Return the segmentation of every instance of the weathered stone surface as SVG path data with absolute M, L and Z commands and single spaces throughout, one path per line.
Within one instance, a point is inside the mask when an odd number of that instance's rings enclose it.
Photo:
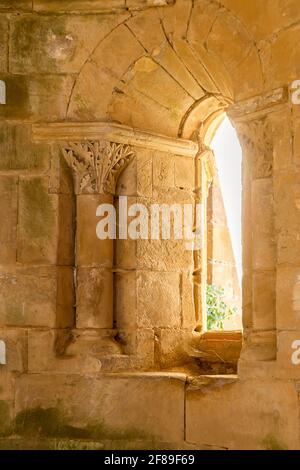
M 11 400 L 14 394 L 15 386 L 15 373 L 9 372 L 3 368 L 1 368 L 0 373 L 0 400 L 7 401 Z
M 17 269 L 5 271 L 2 267 L 1 277 L 0 294 L 0 326 L 36 326 L 59 327 L 65 327 L 72 326 L 74 322 L 73 305 L 74 305 L 73 290 L 73 272 L 72 268 L 63 267 L 59 268 L 53 267 L 34 267 L 34 269 L 17 267 Z
M 199 99 L 204 96 L 204 92 L 197 82 L 193 75 L 188 69 L 183 62 L 170 45 L 165 34 L 160 20 L 155 10 L 149 10 L 134 17 L 127 22 L 128 26 L 138 38 L 146 49 L 152 56 L 155 62 L 159 63 L 164 69 L 168 71 L 181 86 L 185 90 L 195 99 Z
M 260 43 L 261 53 L 260 51 L 265 71 L 266 69 L 266 79 L 268 87 L 276 88 L 297 79 L 299 74 L 299 62 L 297 59 L 300 50 L 299 47 L 300 29 L 298 25 L 294 28 L 288 29 L 278 33 L 272 42 L 263 41 Z M 290 54 L 286 54 L 287 49 L 288 50 L 293 52 Z
M 99 205 L 104 204 L 112 204 L 114 199 L 110 196 L 102 195 L 79 195 L 77 198 L 77 225 L 76 248 L 76 263 L 80 266 L 93 266 L 112 267 L 113 259 L 113 240 L 109 239 L 101 240 L 97 237 L 96 228 L 98 223 L 102 218 L 96 216 L 96 212 Z
M 195 164 L 194 159 L 181 157 L 177 156 L 179 157 L 175 157 L 175 186 L 180 188 L 184 188 L 193 189 L 195 186 Z
M 59 211 L 58 200 L 58 196 L 48 193 L 48 178 L 30 177 L 24 178 L 19 181 L 19 199 L 18 222 L 18 247 L 17 258 L 19 262 L 30 264 L 55 264 L 57 260 L 58 228 L 58 216 Z
M 28 119 L 43 121 L 57 121 L 65 119 L 70 95 L 74 80 L 73 76 L 63 75 L 34 75 L 30 76 L 18 75 L 10 75 L 4 78 L 6 85 L 6 105 L 0 105 L 0 117 L 3 119 L 17 120 Z
M 153 374 L 148 375 L 132 375 L 128 374 L 114 375 L 103 375 L 98 378 L 78 378 L 53 376 L 23 376 L 18 382 L 16 396 L 16 409 L 17 413 L 25 409 L 43 408 L 45 409 L 54 408 L 63 413 L 64 417 L 64 424 L 69 424 L 80 429 L 90 426 L 97 426 L 101 437 L 103 433 L 127 439 L 131 434 L 143 439 L 147 436 L 152 441 L 156 439 L 179 441 L 183 440 L 184 426 L 184 376 L 180 374 Z M 34 388 L 35 394 L 31 393 Z
M 68 116 L 72 118 L 90 120 L 100 120 L 106 117 L 108 103 L 111 101 L 111 95 L 114 89 L 118 84 L 118 77 L 122 76 L 136 59 L 143 55 L 143 50 L 139 43 L 132 35 L 125 26 L 122 25 L 117 28 L 101 42 L 83 68 L 76 82 L 70 102 Z M 101 67 L 104 62 L 106 64 L 105 68 Z
M 292 173 L 285 171 L 275 175 L 274 182 L 275 209 L 276 217 L 276 230 L 278 234 L 278 245 L 277 249 L 278 263 L 282 265 L 286 263 L 296 265 L 299 263 L 299 257 L 298 252 L 299 242 L 297 234 L 298 232 L 298 221 L 300 206 L 300 187 L 298 179 L 299 175 L 299 172 L 293 171 Z
M 195 329 L 196 325 L 196 315 L 194 297 L 194 288 L 193 281 L 191 273 L 183 273 L 181 281 L 181 297 L 182 319 L 182 328 L 188 328 Z
M 1 39 L 0 52 L 0 73 L 6 72 L 7 71 L 8 59 L 8 23 L 6 19 L 1 17 L 0 20 L 0 35 Z
M 0 10 L 6 10 L 11 11 L 9 10 L 31 11 L 32 9 L 32 0 L 2 0 L 0 3 Z
M 137 328 L 137 277 L 135 272 L 121 271 L 115 275 L 114 280 L 115 286 L 115 290 L 117 294 L 116 299 L 116 311 L 117 327 L 122 329 L 129 328 Z
M 31 127 L 25 124 L 17 125 L 5 123 L 1 123 L 0 130 L 0 150 L 1 154 L 0 171 L 8 171 L 13 170 L 19 173 L 45 173 L 50 167 L 50 163 L 49 148 L 44 144 L 32 144 L 31 139 Z
M 239 72 L 238 74 L 232 74 L 232 83 L 234 91 L 235 98 L 238 100 L 243 100 L 252 96 L 255 94 L 263 91 L 263 75 L 261 69 L 260 58 L 258 52 L 256 48 L 252 46 L 250 51 L 247 55 L 238 66 Z M 242 81 L 240 79 L 241 75 L 244 77 Z M 249 70 L 253 71 L 252 72 L 250 77 Z
M 273 134 L 273 148 L 274 170 L 283 170 L 291 167 L 293 160 L 293 136 L 292 132 L 293 128 L 292 123 L 292 116 L 290 110 L 286 110 L 284 113 L 280 112 L 272 113 L 270 117 Z
M 275 261 L 275 248 L 274 217 L 273 219 L 274 211 L 273 186 L 271 179 L 259 179 L 252 182 L 252 213 L 254 218 L 252 227 L 253 245 L 252 251 L 253 261 L 253 267 L 256 269 L 272 269 Z
M 279 329 L 285 329 L 300 330 L 300 270 L 295 267 L 279 267 L 277 270 L 276 295 L 276 308 L 277 312 L 276 317 L 276 324 Z
M 0 328 L 0 339 L 5 342 L 6 348 L 6 361 L 7 363 L 4 367 L 5 373 L 12 372 L 17 372 L 22 373 L 26 371 L 27 367 L 27 334 L 26 330 L 14 328 L 15 329 Z M 7 376 L 7 380 L 9 381 L 12 379 Z M 4 378 L 4 374 L 0 375 Z M 9 397 L 12 398 L 12 395 Z
M 184 240 L 172 240 L 138 240 L 136 243 L 136 264 L 139 269 L 148 269 L 164 271 L 171 269 L 175 271 L 187 271 L 193 269 L 193 252 L 186 248 L 189 246 L 189 242 Z
M 82 442 L 92 438 L 115 447 L 137 441 L 144 449 L 154 438 L 171 444 L 171 448 L 298 448 L 299 366 L 295 341 L 300 341 L 298 298 L 299 265 L 299 201 L 300 107 L 291 101 L 292 80 L 299 80 L 299 0 L 219 0 L 166 0 L 66 0 L 0 1 L 0 72 L 7 89 L 6 104 L 0 104 L 0 213 L 3 222 L 0 231 L 0 338 L 7 343 L 8 364 L 0 366 L 0 435 L 5 435 L 14 414 L 22 434 L 30 420 L 38 438 L 46 437 L 54 421 L 57 442 L 44 444 L 57 449 L 69 445 L 64 433 L 71 430 Z M 243 326 L 243 345 L 238 367 L 238 377 L 202 377 L 138 375 L 137 371 L 180 368 L 197 373 L 206 369 L 202 357 L 237 362 L 240 345 L 216 338 L 216 333 L 200 334 L 201 325 L 206 326 L 205 298 L 206 282 L 226 287 L 226 303 L 237 304 L 239 288 L 221 193 L 213 188 L 200 252 L 187 251 L 184 240 L 133 240 L 98 241 L 96 208 L 103 201 L 119 206 L 117 200 L 91 194 L 76 196 L 71 172 L 62 157 L 61 146 L 93 139 L 131 145 L 136 156 L 117 181 L 116 196 L 129 196 L 129 202 L 168 204 L 207 203 L 206 172 L 196 168 L 194 156 L 209 144 L 225 112 L 233 101 L 229 115 L 237 130 L 243 149 Z M 78 169 L 98 165 L 91 154 L 78 154 Z M 31 439 L 24 444 L 24 434 L 15 446 L 35 447 Z M 135 371 L 133 375 L 116 374 L 120 371 Z M 120 168 L 115 161 L 116 174 Z
M 151 199 L 152 194 L 153 160 L 153 156 L 152 152 L 146 151 L 140 149 L 137 153 L 137 195 L 144 197 L 150 197 Z
M 138 319 L 138 326 L 146 328 L 152 327 L 179 327 L 181 323 L 180 310 L 179 275 L 178 273 L 146 272 L 140 271 L 137 276 L 137 297 Z M 164 313 L 163 317 L 161 314 L 162 310 Z
M 192 443 L 212 443 L 216 446 L 231 449 L 265 449 L 270 447 L 294 449 L 298 447 L 298 440 L 293 430 L 297 420 L 293 410 L 298 406 L 297 393 L 294 384 L 282 381 L 260 380 L 237 381 L 229 377 L 212 378 L 204 377 L 193 381 L 187 392 L 187 440 Z M 290 420 L 285 420 L 283 416 L 289 416 Z M 256 427 L 259 421 L 259 429 Z M 214 420 L 210 419 L 214 415 Z
M 207 39 L 209 33 L 211 29 L 212 25 L 216 18 L 219 7 L 217 4 L 213 3 L 208 0 L 203 0 L 205 1 L 195 3 L 192 12 L 188 28 L 187 35 L 187 39 L 191 42 L 199 42 L 204 44 Z
M 276 306 L 276 292 L 275 273 L 269 272 L 263 272 L 265 273 L 254 274 L 253 283 L 253 320 L 254 328 L 260 330 L 273 330 L 276 326 L 276 316 L 275 312 Z
M 77 297 L 76 302 L 77 306 L 76 311 L 76 324 L 78 328 L 112 328 L 113 312 L 113 275 L 111 271 L 99 268 L 85 268 L 81 267 L 77 269 Z
M 295 348 L 295 342 L 299 341 L 300 337 L 300 331 L 294 330 L 292 331 L 279 331 L 277 338 L 277 376 L 288 379 L 299 379 L 300 375 L 300 365 L 298 364 L 299 358 L 299 343 L 297 343 Z
M 112 11 L 121 8 L 125 8 L 125 0 L 60 0 L 33 0 L 33 7 L 35 11 L 60 12 L 85 12 L 87 11 L 92 12 L 103 12 Z
M 96 47 L 110 32 L 120 22 L 127 17 L 117 17 L 97 15 L 93 16 L 88 15 L 78 16 L 72 16 L 62 15 L 60 16 L 25 16 L 15 17 L 12 22 L 11 29 L 11 45 L 10 66 L 12 73 L 53 73 L 77 73 L 89 57 Z M 40 40 L 37 45 L 36 41 L 37 36 Z
M 192 361 L 192 359 L 189 355 L 191 351 L 192 335 L 191 331 L 178 330 L 164 328 L 159 330 L 159 334 L 158 338 L 159 344 L 159 360 L 161 367 L 165 368 L 178 366 Z
M 241 22 L 231 16 L 231 17 L 225 12 L 220 12 L 209 34 L 207 41 L 208 48 L 218 55 L 229 69 L 235 68 L 248 54 L 250 44 L 249 37 Z
M 119 82 L 117 91 L 115 89 L 116 99 L 111 114 L 114 119 L 117 119 L 119 110 L 119 101 L 124 103 L 124 99 L 127 96 L 134 98 L 136 96 L 147 96 L 149 100 L 149 106 L 160 107 L 161 111 L 169 115 L 168 123 L 161 122 L 162 126 L 169 125 L 169 130 L 164 132 L 167 135 L 177 136 L 182 114 L 182 108 L 186 111 L 191 107 L 194 102 L 193 98 L 177 83 L 177 81 L 152 59 L 148 57 L 142 57 L 134 63 L 133 67 L 129 70 L 124 78 L 125 85 Z M 127 121 L 120 114 L 118 120 L 125 124 L 129 124 L 135 126 L 130 115 L 126 117 Z M 134 119 L 136 117 L 135 106 L 131 109 L 127 109 L 127 112 L 131 112 Z M 172 131 L 173 126 L 178 131 Z M 164 93 L 160 93 L 163 87 Z
M 17 236 L 17 208 L 18 180 L 16 177 L 6 176 L 0 176 L 0 220 L 6 223 L 1 223 L 0 230 L 0 265 L 13 264 L 16 262 Z
M 92 331 L 85 332 L 66 330 L 42 330 L 37 328 L 29 330 L 28 337 L 28 371 L 31 373 L 49 372 L 75 374 L 86 373 L 96 373 L 101 371 L 101 363 L 97 354 L 97 347 L 103 348 L 102 335 Z
M 296 164 L 297 165 L 299 166 L 300 164 L 300 119 L 294 119 L 293 127 L 294 133 L 294 142 L 293 140 L 294 146 L 294 153 L 293 157 Z M 297 107 L 296 107 L 297 109 L 299 108 Z
M 250 328 L 249 330 L 244 330 L 244 340 L 243 347 L 239 364 L 243 366 L 243 363 L 249 363 L 254 364 L 258 362 L 269 362 L 272 366 L 271 362 L 276 365 L 277 344 L 276 331 L 274 330 L 263 330 L 259 331 Z
M 174 157 L 170 155 L 164 155 L 158 154 L 153 157 L 153 185 L 161 188 L 163 187 L 168 189 L 174 187 L 175 183 L 175 174 Z

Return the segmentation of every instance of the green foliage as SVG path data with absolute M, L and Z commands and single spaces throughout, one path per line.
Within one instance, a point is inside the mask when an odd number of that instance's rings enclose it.
M 207 285 L 206 297 L 207 317 L 207 324 L 208 330 L 224 330 L 224 321 L 228 319 L 236 313 L 237 309 L 229 306 L 224 302 L 225 292 L 224 288 L 218 286 L 212 285 Z

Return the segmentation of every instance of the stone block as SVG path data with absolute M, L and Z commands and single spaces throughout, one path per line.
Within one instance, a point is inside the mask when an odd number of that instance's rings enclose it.
M 250 45 L 249 39 L 246 30 L 238 20 L 224 11 L 224 12 L 219 13 L 208 36 L 207 41 L 208 49 L 220 57 L 223 62 L 230 70 L 237 66 L 247 55 L 249 51 Z
M 173 188 L 175 184 L 175 176 L 174 157 L 168 154 L 164 155 L 163 156 L 161 153 L 153 155 L 153 185 L 160 188 Z
M 33 264 L 55 264 L 57 261 L 57 249 L 59 233 L 58 215 L 59 213 L 59 203 L 58 196 L 48 192 L 48 179 L 37 177 L 21 177 L 19 184 L 19 199 L 18 222 L 18 241 L 17 260 L 22 263 Z
M 78 73 L 81 68 L 98 45 L 117 25 L 121 20 L 121 18 L 103 15 L 85 15 L 63 15 L 53 16 L 39 15 L 17 16 L 12 19 L 11 27 L 10 70 L 14 73 L 26 74 L 35 73 Z M 39 42 L 35 41 L 38 36 Z
M 7 71 L 8 61 L 8 22 L 6 18 L 1 16 L 0 21 L 0 35 L 1 39 L 0 50 L 0 73 L 6 72 Z M 0 7 L 1 9 L 1 4 Z
M 157 354 L 160 366 L 163 368 L 174 367 L 189 363 L 193 361 L 193 360 L 190 356 L 192 341 L 192 331 L 191 331 L 164 328 L 159 331 L 158 337 L 159 345 L 159 353 Z
M 16 372 L 21 373 L 25 372 L 27 368 L 27 331 L 23 329 L 0 328 L 0 340 L 4 341 L 6 348 L 6 365 L 0 366 L 1 370 L 6 373 L 12 372 Z M 7 375 L 7 380 L 11 380 Z M 4 373 L 0 375 L 2 375 L 4 379 Z
M 181 279 L 181 297 L 182 319 L 182 328 L 194 330 L 196 326 L 196 315 L 194 299 L 194 286 L 192 277 L 192 273 L 183 273 Z
M 82 69 L 73 91 L 68 112 L 68 117 L 72 119 L 87 120 L 106 120 L 108 107 L 111 102 L 113 90 L 120 86 L 119 79 L 138 58 L 144 54 L 144 50 L 138 42 L 124 25 L 120 25 L 100 43 Z M 118 122 L 123 122 L 119 118 Z M 105 67 L 102 66 L 105 62 Z
M 300 207 L 300 185 L 298 181 L 300 174 L 298 171 L 293 170 L 292 172 L 281 172 L 275 175 L 274 182 L 275 208 L 276 222 L 276 230 L 278 233 L 278 242 L 277 253 L 279 265 L 280 264 L 290 263 L 288 264 L 298 265 L 300 260 L 298 253 L 299 248 L 298 231 L 298 223 Z
M 125 329 L 128 328 L 136 328 L 137 324 L 137 301 L 136 297 L 137 289 L 137 281 L 136 272 L 131 272 L 121 271 L 116 273 L 114 277 L 114 281 L 116 296 L 116 314 L 117 328 Z
M 264 273 L 254 274 L 253 279 L 253 320 L 254 328 L 258 330 L 270 330 L 275 329 L 276 325 L 276 282 L 275 273 L 269 272 L 262 272 Z
M 138 320 L 138 326 L 143 328 L 160 327 L 179 327 L 181 324 L 179 283 L 180 275 L 177 273 L 139 271 L 137 275 L 137 298 Z
M 298 363 L 300 358 L 300 349 L 299 345 L 300 339 L 300 330 L 286 331 L 280 330 L 277 335 L 277 368 L 276 373 L 277 377 L 289 379 L 300 379 L 300 363 Z
M 65 373 L 72 374 L 96 373 L 101 371 L 101 363 L 97 354 L 97 348 L 103 347 L 102 335 L 92 331 L 56 330 L 44 330 L 35 328 L 28 331 L 28 369 L 29 373 L 54 372 L 61 375 Z
M 15 264 L 16 260 L 17 244 L 17 238 L 16 234 L 17 230 L 17 209 L 18 180 L 16 177 L 6 176 L 0 176 L 0 220 L 2 221 L 0 227 L 0 265 Z
M 0 171 L 13 171 L 22 174 L 30 173 L 31 175 L 37 173 L 44 173 L 50 169 L 50 162 L 49 147 L 44 144 L 33 144 L 31 141 L 31 126 L 25 124 L 19 125 L 8 123 L 0 123 L 0 150 L 1 154 Z
M 259 331 L 255 330 L 249 330 L 251 331 L 244 330 L 244 339 L 243 346 L 241 354 L 240 362 L 244 362 L 253 364 L 261 362 L 267 362 L 267 361 L 275 363 L 277 350 L 276 335 L 276 330 L 263 330 Z
M 197 2 L 194 7 L 190 20 L 190 22 L 187 34 L 187 39 L 191 42 L 198 42 L 204 44 L 206 40 L 219 10 L 217 5 L 212 3 L 208 0 L 205 0 L 200 3 Z
M 14 395 L 15 389 L 15 373 L 9 371 L 1 366 L 0 373 L 0 400 L 7 401 L 11 400 Z
M 261 45 L 262 45 L 260 54 L 264 59 L 264 64 L 266 79 L 266 83 L 268 87 L 276 88 L 292 82 L 294 80 L 299 76 L 299 63 L 295 59 L 298 55 L 300 50 L 299 43 L 300 32 L 298 28 L 288 28 L 280 33 L 272 43 L 268 43 L 268 41 L 262 42 Z M 293 54 L 287 54 L 286 51 L 293 51 Z
M 293 159 L 296 165 L 300 166 L 300 119 L 298 118 L 296 119 L 294 119 L 293 126 L 294 135 L 293 146 Z M 299 106 L 296 106 L 297 110 Z
M 63 75 L 56 75 L 33 75 L 29 76 L 19 75 L 12 75 L 0 77 L 6 84 L 6 105 L 0 107 L 0 119 L 21 120 L 28 119 L 36 121 L 47 121 L 47 122 L 64 120 L 66 115 L 69 99 L 74 80 L 73 76 Z
M 78 328 L 113 328 L 113 274 L 111 271 L 100 268 L 91 268 L 81 267 L 77 269 L 77 277 L 76 281 L 77 285 L 76 312 L 76 324 Z
M 73 274 L 72 268 L 64 267 L 39 267 L 25 268 L 19 267 L 13 270 L 7 271 L 2 270 L 1 274 L 0 297 L 0 326 L 36 326 L 59 327 L 68 327 L 73 325 L 74 321 L 74 297 Z
M 238 66 L 239 73 L 234 73 L 231 75 L 233 84 L 234 96 L 236 96 L 237 101 L 248 99 L 257 93 L 258 94 L 262 93 L 264 89 L 263 84 L 263 76 L 261 68 L 260 57 L 257 48 L 251 45 L 248 55 L 242 61 Z M 251 69 L 251 74 L 247 73 Z M 244 77 L 241 82 L 240 77 Z
M 113 240 L 111 239 L 100 240 L 97 236 L 96 230 L 98 222 L 102 219 L 96 216 L 96 212 L 99 205 L 104 204 L 113 204 L 113 199 L 111 196 L 101 195 L 79 195 L 77 198 L 77 223 L 76 246 L 76 262 L 78 266 L 93 266 L 112 267 L 113 261 Z
M 152 152 L 148 150 L 142 149 L 137 150 L 137 195 L 139 196 L 151 198 L 152 194 L 152 174 L 153 170 L 152 165 L 153 167 L 152 158 Z
M 276 296 L 276 324 L 279 330 L 287 329 L 292 330 L 300 330 L 300 269 L 295 267 L 282 267 L 277 267 Z
M 286 111 L 276 112 L 270 115 L 273 137 L 273 152 L 274 170 L 284 170 L 291 166 L 293 161 L 293 137 L 292 133 L 293 127 L 290 110 Z M 294 139 L 297 139 L 297 134 L 295 134 Z
M 108 12 L 113 11 L 120 8 L 125 8 L 125 0 L 49 0 L 33 0 L 33 7 L 34 11 L 43 12 L 81 12 L 86 13 L 86 11 L 95 13 L 100 12 Z
M 274 206 L 273 185 L 271 179 L 260 179 L 252 182 L 252 231 L 253 243 L 252 247 L 253 265 L 253 269 L 271 269 L 274 267 L 275 259 L 275 244 L 274 221 Z
M 271 444 L 279 449 L 294 449 L 298 448 L 297 436 L 294 431 L 298 419 L 294 412 L 297 407 L 298 399 L 295 387 L 291 382 L 268 380 L 264 379 L 240 381 L 230 377 L 202 377 L 192 382 L 187 391 L 186 425 L 187 435 L 187 441 L 198 445 L 203 443 L 232 450 L 239 450 L 268 449 Z M 285 416 L 289 416 L 288 421 Z
M 58 199 L 58 226 L 57 257 L 57 264 L 61 266 L 74 266 L 75 262 L 75 201 L 73 195 L 67 194 L 59 194 Z
M 114 251 L 115 263 L 118 269 L 124 269 L 126 270 L 135 269 L 137 265 L 136 253 L 137 241 L 129 238 L 125 240 L 118 239 L 115 245 L 115 253 Z
M 147 269 L 165 271 L 171 270 L 178 271 L 184 271 L 186 272 L 193 269 L 193 252 L 188 249 L 189 242 L 184 240 L 138 240 L 136 243 L 136 262 L 139 269 Z
M 116 196 L 125 196 L 129 197 L 131 196 L 135 196 L 137 192 L 137 163 L 135 158 L 129 164 L 122 172 L 119 177 L 117 181 L 116 192 Z
M 76 377 L 53 375 L 38 375 L 24 376 L 18 379 L 16 394 L 16 414 L 23 410 L 55 408 L 64 418 L 62 424 L 73 426 L 78 429 L 77 436 L 90 427 L 98 430 L 98 439 L 110 437 L 128 440 L 128 436 L 134 435 L 136 439 L 143 439 L 147 438 L 152 441 L 179 442 L 184 439 L 184 398 L 185 376 L 181 374 L 171 374 L 152 373 L 148 374 L 103 374 L 97 377 Z
M 32 0 L 4 0 L 0 1 L 0 10 L 9 11 L 32 11 Z
M 75 195 L 74 180 L 72 172 L 63 155 L 60 145 L 57 143 L 53 143 L 50 147 L 50 160 L 49 183 L 49 192 L 56 194 L 64 194 L 71 195 L 75 202 Z
M 174 160 L 175 162 L 175 186 L 180 188 L 184 188 L 193 189 L 195 186 L 195 162 L 193 158 L 189 158 L 180 156 L 175 156 Z
M 142 370 L 153 369 L 155 360 L 155 343 L 156 339 L 153 329 L 138 329 L 135 333 L 136 337 L 135 342 L 135 353 L 136 357 L 134 359 L 134 363 L 136 368 Z

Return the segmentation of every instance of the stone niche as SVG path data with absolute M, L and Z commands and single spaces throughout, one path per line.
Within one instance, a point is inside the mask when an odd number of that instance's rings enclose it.
M 116 225 L 122 224 L 119 218 L 120 204 L 142 204 L 151 211 L 151 204 L 189 204 L 194 213 L 196 205 L 207 192 L 207 183 L 204 176 L 209 174 L 208 151 L 200 152 L 196 143 L 181 139 L 168 138 L 114 124 L 98 123 L 78 124 L 58 123 L 33 126 L 33 140 L 40 145 L 45 144 L 51 147 L 53 168 L 50 178 L 51 193 L 57 193 L 61 198 L 66 191 L 73 200 L 73 223 L 69 224 L 69 237 L 73 242 L 74 253 L 72 266 L 74 281 L 65 287 L 64 294 L 74 298 L 75 311 L 70 303 L 68 316 L 73 317 L 73 322 L 58 329 L 31 332 L 29 344 L 29 363 L 31 371 L 114 371 L 138 369 L 148 370 L 186 364 L 194 360 L 192 352 L 203 323 L 200 289 L 201 279 L 201 266 L 206 262 L 200 254 L 201 247 L 194 251 L 186 249 L 186 240 L 175 239 L 171 224 L 171 239 L 141 239 L 121 238 L 100 240 L 95 231 L 100 218 L 96 214 L 99 204 L 110 204 L 116 209 Z M 196 173 L 200 174 L 199 165 L 203 167 L 201 180 L 196 179 Z M 36 348 L 42 344 L 43 353 L 36 354 Z M 124 223 L 130 223 L 130 216 Z

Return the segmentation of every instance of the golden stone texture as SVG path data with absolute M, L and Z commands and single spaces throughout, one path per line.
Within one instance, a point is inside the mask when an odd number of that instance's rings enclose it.
M 0 104 L 0 338 L 6 345 L 7 364 L 0 365 L 0 448 L 78 448 L 98 446 L 181 449 L 299 449 L 299 388 L 300 366 L 291 359 L 296 357 L 295 341 L 300 340 L 300 185 L 300 106 L 291 102 L 291 81 L 300 79 L 300 0 L 0 0 L 0 79 L 6 84 L 6 104 Z M 219 183 L 209 164 L 210 142 L 226 110 L 237 132 L 243 152 L 243 342 L 217 334 L 205 331 L 205 292 L 207 281 L 230 285 L 232 305 L 239 303 L 240 293 Z M 128 196 L 128 203 L 159 204 L 202 204 L 205 223 L 200 250 L 188 251 L 180 240 L 98 240 L 96 234 L 96 209 L 101 202 L 112 203 L 119 210 L 118 196 Z M 82 149 L 96 147 L 125 149 L 133 157 L 112 169 L 108 164 L 105 181 L 95 180 L 95 163 L 85 165 L 85 173 L 78 176 L 66 156 L 77 148 L 77 162 L 82 163 Z

